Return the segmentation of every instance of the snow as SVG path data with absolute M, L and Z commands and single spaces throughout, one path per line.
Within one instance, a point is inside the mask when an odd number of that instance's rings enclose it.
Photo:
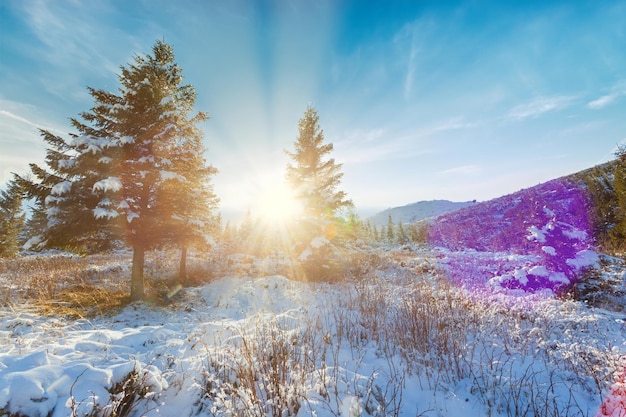
M 169 95 L 162 98 L 160 102 L 160 105 L 165 106 L 173 103 L 175 100 L 173 96 Z
M 547 403 L 555 415 L 616 416 L 625 409 L 619 404 L 624 385 L 620 367 L 610 367 L 626 354 L 625 318 L 576 302 L 534 295 L 473 295 L 460 289 L 446 290 L 438 280 L 439 272 L 416 273 L 414 269 L 423 264 L 446 263 L 447 252 L 426 249 L 407 253 L 379 253 L 385 260 L 404 256 L 406 267 L 392 261 L 357 281 L 334 284 L 297 282 L 280 275 L 254 273 L 279 261 L 268 258 L 261 260 L 243 254 L 229 257 L 233 268 L 201 287 L 181 289 L 170 305 L 132 304 L 115 315 L 76 320 L 41 316 L 19 306 L 0 309 L 0 411 L 30 416 L 91 415 L 94 407 L 106 408 L 112 400 L 110 389 L 135 372 L 147 395 L 135 404 L 131 416 L 166 416 L 241 415 L 243 409 L 258 411 L 252 415 L 267 415 L 285 399 L 293 400 L 290 416 L 353 416 L 502 417 L 513 414 L 517 406 L 531 414 Z M 410 305 L 416 299 L 415 314 L 429 311 L 422 333 L 406 333 L 407 344 L 387 338 L 398 323 L 392 319 Z M 266 375 L 263 364 L 285 372 L 288 383 L 281 397 L 273 395 Z M 523 262 L 529 258 L 519 255 L 489 254 L 467 251 L 465 260 L 490 257 L 495 262 Z M 463 327 L 457 328 L 431 309 L 440 299 L 445 301 Z M 256 392 L 245 391 L 239 372 L 247 366 L 256 369 Z M 522 281 L 529 274 L 555 276 L 543 266 L 517 270 L 509 276 Z M 236 265 L 250 262 L 251 268 L 246 276 L 234 274 Z M 281 366 L 282 352 L 291 350 L 295 355 Z M 593 259 L 592 254 L 580 253 L 580 261 Z M 461 347 L 458 357 L 445 352 Z M 422 342 L 425 350 L 409 350 Z M 433 337 L 424 342 L 418 340 L 429 335 Z M 603 389 L 597 393 L 596 381 Z
M 73 139 L 70 143 L 70 146 L 77 148 L 82 148 L 81 153 L 89 153 L 96 154 L 100 153 L 102 149 L 112 146 L 113 142 L 109 138 L 97 137 L 89 135 L 83 135 Z
M 131 144 L 135 142 L 135 138 L 128 136 L 124 136 L 119 139 L 119 143 L 122 145 Z
M 536 241 L 541 243 L 545 243 L 546 242 L 545 231 L 540 229 L 535 226 L 532 226 L 528 228 L 528 232 L 530 233 L 527 237 L 528 240 L 532 241 Z
M 154 136 L 155 139 L 159 139 L 173 131 L 177 129 L 177 127 L 175 124 L 169 123 L 163 128 L 163 130 Z
M 76 160 L 74 159 L 62 159 L 58 161 L 58 165 L 60 169 L 67 169 L 71 168 L 75 166 Z
M 93 209 L 93 213 L 95 218 L 98 219 L 106 218 L 107 219 L 112 219 L 120 215 L 118 211 L 104 207 L 97 207 Z
M 68 193 L 71 189 L 72 183 L 69 181 L 65 181 L 58 183 L 52 187 L 51 191 L 51 195 L 62 195 Z
M 572 259 L 566 259 L 567 264 L 573 267 L 578 270 L 585 268 L 598 268 L 600 259 L 598 254 L 594 251 L 590 250 L 583 250 L 576 253 L 576 257 Z
M 36 235 L 27 240 L 22 247 L 23 250 L 27 251 L 36 248 L 40 245 L 46 244 L 45 243 L 45 241 L 42 236 L 38 235 Z
M 186 182 L 187 180 L 182 176 L 175 172 L 163 170 L 159 172 L 161 180 L 163 181 L 174 180 L 182 182 Z
M 569 238 L 573 240 L 577 240 L 582 241 L 586 240 L 588 237 L 587 232 L 583 230 L 563 228 L 563 234 Z
M 126 213 L 127 222 L 130 223 L 136 218 L 139 218 L 140 216 L 139 214 L 131 210 L 127 210 Z
M 108 177 L 108 178 L 98 181 L 93 185 L 93 191 L 94 193 L 99 191 L 104 192 L 109 192 L 107 191 L 115 192 L 119 191 L 122 187 L 121 181 L 116 177 Z

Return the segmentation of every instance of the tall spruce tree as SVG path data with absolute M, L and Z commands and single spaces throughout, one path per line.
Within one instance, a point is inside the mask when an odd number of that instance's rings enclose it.
M 81 113 L 83 122 L 72 118 L 72 124 L 79 132 L 69 142 L 43 131 L 44 139 L 51 147 L 46 161 L 51 172 L 33 166 L 33 172 L 40 182 L 32 181 L 33 192 L 44 196 L 48 221 L 47 238 L 54 236 L 57 229 L 61 241 L 69 235 L 80 236 L 91 233 L 109 233 L 122 238 L 133 250 L 130 292 L 133 301 L 144 297 L 144 269 L 145 251 L 165 243 L 178 243 L 183 250 L 181 258 L 181 275 L 185 273 L 185 254 L 188 246 L 203 239 L 213 223 L 212 211 L 218 203 L 210 184 L 210 178 L 217 170 L 207 165 L 203 156 L 202 135 L 196 125 L 208 118 L 202 111 L 190 117 L 196 98 L 193 86 L 183 85 L 182 69 L 175 63 L 172 46 L 157 40 L 151 55 L 135 56 L 133 64 L 121 67 L 119 94 L 88 88 L 95 103 L 90 111 Z
M 308 219 L 317 226 L 321 226 L 325 222 L 331 222 L 336 220 L 339 210 L 353 207 L 353 202 L 347 198 L 346 193 L 337 189 L 343 175 L 340 171 L 342 165 L 335 162 L 334 158 L 328 157 L 333 150 L 333 143 L 324 143 L 324 134 L 319 125 L 319 116 L 314 108 L 308 106 L 303 116 L 298 123 L 298 137 L 294 143 L 294 152 L 284 151 L 293 160 L 293 164 L 287 164 L 286 178 L 298 198 L 303 204 L 303 210 Z
M 319 127 L 319 116 L 314 108 L 308 106 L 303 116 L 298 123 L 298 136 L 294 143 L 294 152 L 284 151 L 294 162 L 287 165 L 286 178 L 296 197 L 301 202 L 303 209 L 303 218 L 299 225 L 300 235 L 300 240 L 304 247 L 305 252 L 318 252 L 309 260 L 309 264 L 322 263 L 327 254 L 318 240 L 312 245 L 314 237 L 323 237 L 330 241 L 335 237 L 340 227 L 340 210 L 352 208 L 353 204 L 344 191 L 338 190 L 343 174 L 341 170 L 341 164 L 336 163 L 334 159 L 329 157 L 333 149 L 332 143 L 325 143 L 323 130 Z
M 8 184 L 5 190 L 0 190 L 0 257 L 12 257 L 18 255 L 20 246 L 19 241 L 24 227 L 26 217 L 22 207 L 23 196 L 23 192 L 16 180 L 15 174 L 13 178 Z
M 210 178 L 217 171 L 206 164 L 201 143 L 202 135 L 196 124 L 208 119 L 206 113 L 200 112 L 190 116 L 195 103 L 196 95 L 193 86 L 183 84 L 182 69 L 175 63 L 173 48 L 164 42 L 157 41 L 150 56 L 135 56 L 135 63 L 121 68 L 119 96 L 99 90 L 92 93 L 99 103 L 102 115 L 96 114 L 93 120 L 102 120 L 105 125 L 110 119 L 121 155 L 116 164 L 117 177 L 103 179 L 101 207 L 108 210 L 107 187 L 116 193 L 114 207 L 125 220 L 126 240 L 133 249 L 133 263 L 131 281 L 131 299 L 138 299 L 144 296 L 143 268 L 146 250 L 165 242 L 176 242 L 182 246 L 181 271 L 184 275 L 184 255 L 188 245 L 202 238 L 212 222 L 212 210 L 218 202 L 210 186 Z M 113 182 L 109 188 L 109 179 Z

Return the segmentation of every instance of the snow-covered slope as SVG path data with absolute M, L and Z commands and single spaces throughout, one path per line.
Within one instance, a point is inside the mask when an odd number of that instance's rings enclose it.
M 471 255 L 472 262 L 478 262 L 467 271 L 468 261 L 463 254 L 451 269 L 450 275 L 458 277 L 458 281 L 466 285 L 482 285 L 487 281 L 496 288 L 520 288 L 533 291 L 547 289 L 558 290 L 569 289 L 583 271 L 596 267 L 599 259 L 594 250 L 594 239 L 592 235 L 589 201 L 584 190 L 579 183 L 564 179 L 557 179 L 518 192 L 439 216 L 430 227 L 428 239 L 431 244 L 459 253 L 468 250 L 490 253 L 504 253 L 503 260 L 493 263 L 493 256 L 488 256 L 489 265 L 479 262 L 479 257 Z M 517 256 L 515 265 L 509 265 L 513 255 L 526 256 L 521 263 Z
M 555 416 L 624 416 L 620 359 L 626 351 L 623 317 L 576 302 L 540 297 L 474 296 L 460 289 L 446 286 L 430 266 L 443 253 L 423 251 L 389 253 L 389 259 L 398 259 L 360 281 L 328 285 L 290 281 L 282 276 L 223 276 L 202 287 L 185 289 L 169 306 L 158 307 L 136 302 L 114 316 L 77 321 L 38 315 L 19 308 L 0 308 L 0 416 L 33 417 L 97 416 L 161 417 L 246 416 L 338 417 L 347 416 L 504 417 L 514 415 Z
M 400 222 L 404 224 L 412 223 L 429 218 L 435 217 L 467 207 L 476 204 L 476 201 L 462 202 L 454 202 L 447 200 L 434 200 L 430 201 L 422 201 L 399 207 L 390 208 L 380 212 L 373 216 L 367 219 L 372 224 L 378 226 L 387 225 L 389 216 L 390 214 L 395 225 Z

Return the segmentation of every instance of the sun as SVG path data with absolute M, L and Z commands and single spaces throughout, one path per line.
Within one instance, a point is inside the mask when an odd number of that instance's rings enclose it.
M 275 225 L 289 223 L 298 217 L 302 211 L 301 203 L 296 199 L 291 189 L 283 182 L 273 182 L 262 187 L 253 205 L 252 215 L 266 222 Z

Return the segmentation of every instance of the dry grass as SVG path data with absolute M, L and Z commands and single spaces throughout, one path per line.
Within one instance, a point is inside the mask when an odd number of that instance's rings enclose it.
M 103 253 L 84 257 L 65 254 L 51 255 L 32 255 L 9 259 L 0 258 L 0 307 L 26 306 L 44 315 L 59 315 L 71 318 L 89 318 L 100 315 L 114 314 L 129 303 L 131 253 Z M 144 271 L 146 294 L 146 302 L 156 304 L 170 303 L 173 288 L 177 285 L 178 261 L 178 253 L 162 251 L 146 252 L 146 262 Z M 207 262 L 202 258 L 189 258 L 188 263 L 188 276 L 187 285 L 202 285 L 212 274 L 203 267 Z
M 119 312 L 119 310 L 130 302 L 129 292 L 125 291 L 108 288 L 99 288 L 89 285 L 79 285 L 67 289 L 59 294 L 57 298 L 47 300 L 45 299 L 39 299 L 33 303 L 36 310 L 41 314 L 46 316 L 59 315 L 77 319 L 80 318 L 91 318 L 96 316 L 109 315 Z
M 104 314 L 108 311 L 115 311 L 128 302 L 128 257 L 124 255 L 109 254 L 84 257 L 62 255 L 48 256 L 28 256 L 10 259 L 0 259 L 0 306 L 30 305 L 44 315 L 64 315 L 72 318 L 87 317 Z

